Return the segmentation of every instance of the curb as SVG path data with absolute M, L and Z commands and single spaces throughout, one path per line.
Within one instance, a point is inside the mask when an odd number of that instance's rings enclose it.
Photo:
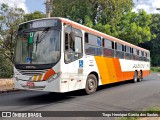
M 13 92 L 21 91 L 22 90 L 15 89 L 12 89 L 8 90 L 2 90 L 1 89 L 0 94 Z

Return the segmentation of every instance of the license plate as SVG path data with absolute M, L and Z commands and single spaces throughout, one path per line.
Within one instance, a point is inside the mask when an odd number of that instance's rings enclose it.
M 28 82 L 25 84 L 29 87 L 34 87 L 35 86 L 34 82 Z

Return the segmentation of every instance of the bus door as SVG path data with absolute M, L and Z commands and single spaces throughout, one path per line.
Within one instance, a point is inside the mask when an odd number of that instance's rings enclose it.
M 64 58 L 66 69 L 67 70 L 65 70 L 69 79 L 68 83 L 69 89 L 68 87 L 69 91 L 71 91 L 76 90 L 81 88 L 82 80 L 83 66 L 83 62 L 82 55 L 83 57 L 82 37 L 82 33 L 81 31 L 70 26 L 68 26 L 65 28 L 64 35 L 64 41 L 65 47 Z

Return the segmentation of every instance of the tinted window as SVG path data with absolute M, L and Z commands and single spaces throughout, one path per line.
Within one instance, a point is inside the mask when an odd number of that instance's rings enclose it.
M 99 56 L 102 55 L 102 49 L 101 45 L 102 47 L 102 42 L 101 37 L 97 36 L 87 33 L 85 33 L 85 44 L 86 42 L 85 47 L 85 53 L 91 55 L 95 55 Z
M 118 51 L 122 51 L 122 44 L 117 43 L 117 49 Z
M 109 57 L 114 57 L 114 42 L 106 39 L 102 39 L 104 40 L 104 42 L 103 55 Z
M 104 40 L 104 47 L 107 48 L 112 49 L 112 41 L 105 39 Z
M 124 49 L 124 46 L 122 44 L 116 43 L 116 57 L 119 58 L 124 59 L 124 51 L 123 53 Z

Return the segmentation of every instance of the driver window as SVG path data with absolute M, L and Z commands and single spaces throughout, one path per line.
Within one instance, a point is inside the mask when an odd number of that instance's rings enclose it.
M 78 53 L 82 53 L 82 38 L 80 37 L 75 37 L 75 52 Z
M 66 33 L 65 34 L 65 52 L 73 52 L 74 50 L 74 43 L 71 39 L 71 38 L 70 34 Z
M 82 57 L 82 36 L 78 34 L 79 33 L 75 31 L 75 28 L 74 30 L 75 34 L 75 38 L 73 39 L 71 39 L 71 34 L 67 32 L 65 32 L 65 38 L 64 36 L 65 40 L 64 43 L 65 43 L 64 47 L 65 55 L 65 63 L 69 63 L 78 59 Z

